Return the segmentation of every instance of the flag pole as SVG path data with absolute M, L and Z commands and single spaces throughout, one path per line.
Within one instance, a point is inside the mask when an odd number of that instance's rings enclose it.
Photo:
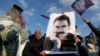
M 31 35 L 30 29 L 29 31 L 28 29 L 29 35 Z
M 47 19 L 51 19 L 49 17 L 42 14 L 41 15 L 42 17 Z
M 82 15 L 81 17 L 84 22 L 84 17 Z
M 28 30 L 29 35 L 27 36 L 31 36 L 31 32 L 32 31 Z M 28 39 L 28 38 L 27 37 L 27 39 Z

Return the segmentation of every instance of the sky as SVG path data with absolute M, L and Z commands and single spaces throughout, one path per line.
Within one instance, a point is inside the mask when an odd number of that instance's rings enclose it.
M 76 0 L 0 0 L 0 15 L 2 15 L 7 12 L 11 5 L 16 4 L 20 6 L 24 10 L 22 14 L 23 18 L 25 19 L 26 25 L 27 30 L 30 30 L 32 34 L 33 34 L 36 29 L 40 29 L 42 32 L 42 36 L 45 32 L 46 34 L 47 27 L 49 20 L 40 16 L 42 14 L 48 16 L 52 13 L 60 13 L 64 11 L 69 11 L 67 12 L 74 11 L 75 13 L 76 24 L 78 27 L 78 31 L 80 34 L 80 35 L 84 37 L 88 35 L 91 31 L 89 27 L 85 24 L 79 15 L 80 14 L 78 14 L 71 8 L 71 4 Z M 84 12 L 83 17 L 90 20 L 95 27 L 99 27 L 100 25 L 100 2 L 99 4 L 100 0 L 93 0 L 91 1 L 95 4 L 89 8 L 89 9 Z

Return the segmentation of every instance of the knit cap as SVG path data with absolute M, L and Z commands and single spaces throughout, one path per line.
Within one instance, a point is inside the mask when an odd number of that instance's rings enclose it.
M 17 17 L 21 17 L 21 13 L 23 12 L 23 9 L 17 5 L 15 4 L 13 5 L 12 5 L 6 14 L 6 16 L 11 16 L 12 18 L 13 19 Z

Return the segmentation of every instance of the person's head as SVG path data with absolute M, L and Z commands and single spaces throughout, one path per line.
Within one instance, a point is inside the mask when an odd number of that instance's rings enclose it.
M 68 34 L 68 32 L 70 25 L 70 21 L 69 17 L 65 15 L 62 15 L 58 17 L 54 20 L 53 24 L 54 28 L 54 33 L 56 33 L 56 37 L 60 37 L 64 34 Z
M 90 43 L 94 45 L 96 44 L 94 39 L 90 39 L 89 42 Z
M 20 17 L 15 17 L 13 20 L 14 22 L 20 24 L 22 20 L 22 18 Z
M 12 5 L 6 14 L 7 16 L 11 16 L 12 20 L 17 23 L 20 23 L 22 15 L 21 17 L 21 13 L 23 12 L 23 9 L 17 5 L 15 4 L 13 5 Z
M 41 37 L 41 31 L 39 30 L 35 30 L 34 35 L 36 39 L 40 39 Z

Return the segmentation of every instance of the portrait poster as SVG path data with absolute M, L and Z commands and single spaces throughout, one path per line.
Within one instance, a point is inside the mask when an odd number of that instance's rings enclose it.
M 73 41 L 72 37 L 75 33 L 75 15 L 73 11 L 71 12 L 58 13 L 54 13 L 50 14 L 50 19 L 48 23 L 46 35 L 44 46 L 44 51 L 45 49 L 46 54 L 62 54 L 73 53 L 77 53 L 77 47 L 74 40 Z

